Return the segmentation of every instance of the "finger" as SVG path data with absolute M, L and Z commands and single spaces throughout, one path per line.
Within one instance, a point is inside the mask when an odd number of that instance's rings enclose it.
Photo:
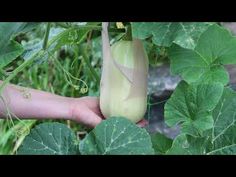
M 106 119 L 104 115 L 100 112 L 98 112 L 97 115 L 102 119 Z
M 94 111 L 96 115 L 97 114 L 100 118 L 105 119 L 105 117 L 102 113 L 99 107 L 98 109 L 97 109 Z
M 92 109 L 92 111 L 100 117 L 100 118 L 105 119 L 105 116 L 103 115 L 99 105 L 99 101 L 95 108 Z
M 100 122 L 101 124 L 102 118 L 98 116 L 98 115 L 91 111 L 92 112 L 88 112 L 90 113 L 86 115 L 86 120 L 84 122 L 87 126 L 92 127 L 93 127 L 97 126 Z
M 144 126 L 148 125 L 148 121 L 144 119 L 141 120 L 136 124 L 140 127 L 146 127 Z
M 105 118 L 101 111 L 100 106 L 99 98 L 97 97 L 90 97 L 88 98 L 92 100 L 92 102 L 90 103 L 90 107 L 92 103 L 93 106 L 89 108 L 94 112 L 100 117 L 103 119 L 105 119 Z

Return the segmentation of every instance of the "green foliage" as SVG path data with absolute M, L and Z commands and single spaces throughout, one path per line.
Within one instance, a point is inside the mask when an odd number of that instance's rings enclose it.
M 228 64 L 236 64 L 236 38 L 234 37 L 225 29 L 216 25 L 212 25 L 201 35 L 195 48 L 191 50 L 192 49 L 186 49 L 179 47 L 181 46 L 174 45 L 170 48 L 169 52 L 169 56 L 171 61 L 171 70 L 173 74 L 180 74 L 184 80 L 190 83 L 195 82 L 220 82 L 225 85 L 228 83 L 229 79 L 228 72 L 224 69 L 223 65 Z
M 183 81 L 177 86 L 177 87 L 171 97 L 167 102 L 165 106 L 165 118 L 167 125 L 172 126 L 176 125 L 180 122 L 182 126 L 181 132 L 195 136 L 203 133 L 203 131 L 213 128 L 213 122 L 212 111 L 216 106 L 223 92 L 223 85 L 218 83 L 212 84 L 194 84 L 190 85 Z
M 153 43 L 159 46 L 163 46 L 168 47 L 173 43 L 177 44 L 184 48 L 193 49 L 196 45 L 200 36 L 211 24 L 212 23 L 204 23 L 194 22 L 190 23 L 175 22 L 174 23 L 170 22 L 138 22 L 133 22 L 132 24 L 133 36 L 134 38 L 145 39 L 149 37 L 153 37 L 152 38 Z
M 36 122 L 35 120 L 17 121 L 8 121 L 0 120 L 0 132 L 1 136 L 0 141 L 0 155 L 7 154 L 15 154 L 17 150 L 21 144 L 24 138 L 29 132 L 31 128 L 35 123 Z
M 23 143 L 19 149 L 18 154 L 42 154 L 53 155 L 84 154 L 82 155 L 91 154 L 99 154 L 103 155 L 107 154 L 152 154 L 155 152 L 152 148 L 151 140 L 148 134 L 144 129 L 140 128 L 125 118 L 117 117 L 113 117 L 103 121 L 101 124 L 100 124 L 93 130 L 79 143 L 74 134 L 70 129 L 63 124 L 55 123 L 44 123 L 39 125 L 35 127 L 25 139 Z M 80 152 L 78 150 L 78 143 L 79 145 Z
M 159 155 L 167 153 L 165 152 L 170 149 L 172 145 L 173 141 L 173 140 L 169 138 L 164 135 L 159 133 L 154 133 L 156 134 L 151 134 L 151 138 L 154 151 L 155 149 L 155 154 Z
M 0 28 L 0 69 L 1 69 L 6 66 L 14 60 L 23 53 L 24 50 L 22 46 L 14 40 L 14 38 L 18 33 L 22 32 L 26 32 L 36 27 L 38 25 L 35 23 L 13 23 L 7 22 L 5 23 L 1 23 Z
M 13 77 L 11 81 L 12 83 L 27 87 L 34 88 L 54 93 L 65 96 L 74 97 L 78 97 L 88 95 L 98 95 L 98 86 L 91 82 L 91 79 L 87 77 L 89 72 L 86 66 L 82 60 L 81 55 L 76 48 L 77 48 L 76 40 L 80 40 L 80 37 L 74 38 L 73 37 L 75 33 L 69 33 L 69 31 L 54 25 L 53 24 L 50 33 L 48 47 L 53 44 L 57 47 L 52 47 L 47 49 L 47 51 L 42 51 L 42 43 L 45 30 L 43 22 L 32 32 L 16 34 L 16 38 L 19 43 L 16 42 L 19 46 L 21 42 L 23 48 L 25 49 L 24 52 L 19 59 L 13 62 L 6 67 L 6 71 L 4 71 L 4 75 L 1 75 L 1 79 L 4 80 L 9 76 L 10 72 L 7 72 L 22 65 L 23 61 L 21 58 L 28 60 L 41 51 L 41 57 L 36 57 L 34 64 L 26 66 L 21 72 L 17 73 L 17 77 Z M 0 134 L 2 135 L 0 139 L 0 154 L 14 154 L 28 132 L 20 133 L 18 132 L 27 127 L 28 122 L 24 120 L 15 120 L 11 122 L 10 120 L 0 120 Z M 87 128 L 69 121 L 60 121 L 61 123 L 65 123 L 75 131 L 83 131 Z M 93 52 L 88 54 L 91 60 L 95 57 L 93 53 L 97 52 L 98 48 L 93 47 L 101 42 L 99 40 L 92 43 L 84 43 L 90 47 Z M 96 54 L 97 63 L 93 66 L 98 74 L 100 71 L 100 65 L 101 53 Z M 89 92 L 81 92 L 81 89 L 85 87 L 85 83 L 87 83 Z M 29 128 L 37 124 L 46 121 L 33 121 Z M 32 26 L 28 30 L 32 29 L 33 25 Z M 0 61 L 5 62 L 5 59 Z M 1 22 L 0 26 L 3 25 Z
M 213 145 L 211 152 L 207 152 L 210 154 L 235 154 L 236 152 L 236 111 L 235 113 L 236 107 L 236 92 L 228 88 L 225 88 L 223 95 L 217 106 L 214 110 L 213 112 L 214 124 L 211 135 L 211 141 Z
M 112 117 L 104 121 L 100 124 L 94 129 L 82 140 L 80 144 L 80 148 L 81 154 L 85 154 L 93 155 L 91 154 L 109 155 L 113 154 L 120 155 L 124 155 L 153 154 L 154 150 L 152 149 L 152 145 L 150 137 L 144 129 L 140 128 L 126 118 L 118 117 Z
M 229 80 L 229 75 L 224 66 L 230 64 L 236 64 L 236 39 L 229 31 L 213 23 L 200 23 L 194 22 L 188 23 L 132 22 L 131 25 L 133 38 L 138 38 L 143 40 L 149 57 L 149 61 L 152 66 L 157 66 L 169 61 L 172 74 L 181 76 L 183 80 L 179 84 L 170 98 L 165 105 L 165 121 L 168 126 L 180 125 L 181 133 L 173 140 L 159 133 L 149 135 L 146 130 L 137 126 L 126 119 L 119 117 L 107 119 L 90 131 L 81 125 L 67 121 L 58 121 L 61 123 L 55 123 L 51 121 L 36 121 L 0 120 L 0 154 L 15 154 L 20 145 L 18 154 L 155 154 L 183 154 L 187 155 L 194 154 L 236 154 L 236 126 L 235 122 L 236 108 L 236 92 L 227 87 Z M 99 83 L 101 75 L 101 22 L 75 23 L 64 22 L 50 23 L 50 28 L 47 28 L 47 23 L 0 23 L 0 63 L 1 79 L 6 83 L 11 82 L 22 86 L 34 88 L 70 97 L 77 97 L 89 95 L 94 96 L 99 96 Z M 126 35 L 115 27 L 115 23 L 110 23 L 111 43 Z M 89 133 L 79 142 L 74 132 L 84 131 Z M 131 23 L 123 23 L 127 26 Z M 45 31 L 49 32 L 47 36 Z
M 77 142 L 75 134 L 69 129 L 66 125 L 58 123 L 45 123 L 37 126 L 33 129 L 32 130 L 30 134 L 26 137 L 23 143 L 19 149 L 18 152 L 19 155 L 29 155 L 33 154 L 38 155 L 72 155 L 77 153 Z
M 207 144 L 207 139 L 198 137 L 199 138 L 195 138 L 191 136 L 182 134 L 178 136 L 177 136 L 174 141 L 172 147 L 165 153 L 171 155 L 177 155 L 179 154 L 184 155 L 193 155 L 206 154 Z
M 184 154 L 188 155 L 193 154 L 235 154 L 236 152 L 236 140 L 235 142 L 236 136 L 235 112 L 236 106 L 236 92 L 228 88 L 225 88 L 221 97 L 211 114 L 213 119 L 213 123 L 211 129 L 206 132 L 200 136 L 195 136 L 187 135 L 187 133 L 183 133 L 176 137 L 170 149 L 165 153 L 170 154 Z M 180 125 L 183 127 L 184 129 L 184 125 Z

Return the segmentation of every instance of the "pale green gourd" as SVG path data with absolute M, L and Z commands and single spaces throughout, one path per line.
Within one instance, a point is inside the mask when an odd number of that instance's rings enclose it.
M 122 40 L 117 42 L 110 47 L 109 42 L 108 36 L 105 32 L 103 35 L 103 62 L 102 75 L 100 89 L 100 105 L 101 111 L 105 117 L 118 116 L 122 116 L 127 118 L 135 123 L 139 121 L 143 118 L 146 111 L 147 103 L 147 87 L 148 65 L 148 60 L 147 55 L 143 46 L 141 40 L 135 39 L 132 41 L 124 41 Z

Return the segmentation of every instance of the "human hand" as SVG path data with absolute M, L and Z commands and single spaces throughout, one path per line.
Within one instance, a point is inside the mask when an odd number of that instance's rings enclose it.
M 75 98 L 65 97 L 42 91 L 34 89 L 26 88 L 10 84 L 3 90 L 3 95 L 4 99 L 7 99 L 9 103 L 7 108 L 17 117 L 23 119 L 35 118 L 40 120 L 47 119 L 55 119 L 72 120 L 91 127 L 94 127 L 101 122 L 104 118 L 100 110 L 99 103 L 99 99 L 95 97 L 87 97 Z M 0 118 L 6 118 L 5 112 L 6 112 L 4 103 L 0 101 Z M 138 124 L 141 126 L 144 125 L 142 121 Z M 24 94 L 30 95 L 25 98 Z M 0 84 L 2 83 L 0 80 Z
M 72 119 L 77 122 L 81 123 L 90 127 L 94 127 L 98 124 L 104 119 L 105 119 L 100 110 L 99 102 L 99 98 L 86 96 L 86 97 L 77 98 L 73 99 L 72 105 L 71 107 Z M 136 124 L 140 127 L 143 127 L 147 125 L 147 121 L 144 119 L 143 119 Z
M 81 123 L 90 127 L 94 127 L 101 122 L 104 118 L 100 110 L 99 103 L 99 99 L 96 97 L 91 97 L 87 96 L 85 97 L 77 98 L 73 99 L 72 105 L 71 108 L 72 119 L 77 122 Z

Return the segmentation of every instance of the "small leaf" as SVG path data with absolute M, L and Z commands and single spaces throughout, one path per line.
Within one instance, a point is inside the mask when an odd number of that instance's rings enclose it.
M 66 125 L 59 123 L 44 123 L 37 126 L 33 129 L 31 131 L 29 135 L 27 135 L 19 149 L 17 154 L 23 155 L 24 154 L 28 155 L 32 154 L 37 155 L 68 155 L 77 154 L 76 137 L 72 130 L 67 127 Z
M 229 82 L 229 77 L 227 71 L 224 69 L 223 64 L 236 64 L 236 38 L 231 35 L 229 31 L 217 25 L 212 25 L 201 35 L 196 46 L 193 50 L 189 49 L 185 49 L 177 45 L 172 45 L 168 52 L 171 62 L 171 70 L 173 74 L 180 74 L 184 80 L 185 80 L 189 83 L 196 82 L 201 82 L 199 83 L 206 82 L 220 82 L 225 85 Z
M 154 154 L 154 152 L 149 134 L 147 133 L 145 129 L 140 128 L 126 118 L 118 117 L 111 117 L 101 123 L 92 130 L 80 143 L 80 150 L 81 154 L 92 154 L 109 155 L 114 154 L 112 155 L 125 154 Z
M 212 111 L 216 106 L 223 92 L 223 85 L 219 83 L 209 84 L 188 84 L 182 80 L 179 84 L 169 100 L 167 102 L 165 106 L 165 118 L 167 125 L 172 126 L 181 123 L 181 132 L 196 136 L 213 127 L 213 122 Z
M 200 36 L 212 23 L 208 23 L 190 22 L 192 23 L 186 22 L 160 22 L 162 23 L 155 22 L 149 23 L 151 22 L 133 22 L 135 23 L 131 23 L 132 27 L 132 33 L 134 38 L 145 39 L 151 36 L 153 41 L 156 45 L 168 47 L 173 43 L 177 44 L 184 48 L 192 49 L 195 47 L 198 40 Z
M 155 154 L 165 154 L 168 149 L 170 149 L 171 145 L 172 147 L 172 141 L 173 143 L 172 139 L 169 138 L 164 135 L 159 133 L 154 133 L 156 134 L 152 134 L 151 137 L 152 142 L 153 146 L 154 151 L 155 149 Z

